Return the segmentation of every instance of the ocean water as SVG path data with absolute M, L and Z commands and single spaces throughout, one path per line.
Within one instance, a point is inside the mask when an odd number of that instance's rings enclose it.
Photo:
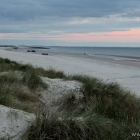
M 140 48 L 128 47 L 70 47 L 50 46 L 49 48 L 51 49 L 45 51 L 55 52 L 66 53 L 80 54 L 83 54 L 95 57 L 99 58 L 110 59 L 121 61 L 130 61 L 134 63 L 140 63 Z

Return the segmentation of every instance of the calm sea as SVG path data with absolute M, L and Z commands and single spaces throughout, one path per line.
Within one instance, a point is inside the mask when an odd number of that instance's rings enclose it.
M 45 50 L 48 51 L 53 52 L 68 53 L 79 54 L 83 54 L 95 57 L 107 59 L 111 59 L 123 61 L 130 61 L 136 63 L 140 63 L 140 48 L 128 47 L 62 47 L 58 46 L 58 47 L 51 46 L 49 50 Z

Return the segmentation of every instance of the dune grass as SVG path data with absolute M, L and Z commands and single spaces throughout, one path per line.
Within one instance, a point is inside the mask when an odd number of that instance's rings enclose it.
M 109 136 L 109 132 L 111 132 L 111 127 L 109 128 L 107 128 L 106 124 L 102 124 L 100 127 L 99 124 L 93 121 L 94 122 L 83 121 L 85 122 L 79 122 L 78 120 L 66 119 L 60 120 L 55 116 L 50 118 L 46 118 L 46 116 L 43 118 L 38 118 L 36 121 L 35 125 L 30 128 L 27 140 L 38 140 L 38 139 L 42 140 L 46 140 L 50 139 L 55 140 L 73 140 L 71 139 L 77 140 L 81 140 L 79 139 L 86 140 L 92 140 L 93 138 L 98 139 L 102 139 L 106 138 L 103 136 L 107 135 L 106 136 L 107 139 Z M 102 134 L 105 130 L 108 131 L 108 135 L 106 132 L 106 134 Z
M 34 90 L 39 87 L 46 88 L 47 88 L 47 85 L 43 82 L 39 76 L 34 73 L 26 73 L 23 78 L 22 80 L 23 84 L 27 85 L 31 90 Z
M 38 107 L 37 107 L 36 103 L 40 103 L 41 104 L 40 100 L 38 99 L 37 95 L 36 95 L 29 90 L 26 86 L 22 84 L 22 82 L 18 77 L 16 74 L 12 73 L 8 73 L 0 76 L 0 104 L 14 108 L 20 109 L 29 112 L 35 112 Z
M 6 58 L 7 59 L 0 58 L 0 72 L 11 71 L 19 71 L 26 72 L 32 74 L 30 73 L 35 73 L 36 75 L 43 76 L 50 78 L 62 78 L 60 79 L 64 78 L 63 79 L 67 77 L 62 71 L 56 71 L 55 69 L 51 68 L 47 70 L 42 69 L 44 68 L 38 67 L 34 68 L 31 64 L 20 64 L 14 61 L 12 61 Z
M 73 93 L 67 96 L 60 106 L 60 111 L 63 111 L 64 116 L 61 114 L 61 120 L 59 115 L 57 116 L 50 116 L 46 114 L 41 114 L 37 117 L 36 121 L 29 129 L 25 134 L 26 140 L 50 140 L 48 139 L 57 140 L 96 140 L 101 140 L 99 139 L 108 140 L 134 140 L 139 138 L 137 137 L 132 137 L 132 133 L 140 133 L 140 98 L 123 89 L 121 86 L 116 83 L 105 83 L 95 78 L 84 75 L 67 75 L 60 71 L 57 71 L 53 69 L 45 70 L 42 68 L 35 68 L 31 65 L 27 64 L 20 64 L 16 62 L 5 59 L 0 58 L 0 72 L 2 73 L 0 76 L 0 103 L 7 106 L 17 108 L 27 111 L 32 112 L 32 109 L 36 109 L 37 105 L 33 108 L 34 103 L 38 102 L 37 96 L 33 93 L 35 89 L 39 87 L 46 88 L 47 87 L 40 78 L 40 76 L 45 76 L 51 78 L 62 78 L 66 80 L 76 80 L 84 84 L 83 85 L 80 90 L 83 97 L 77 100 L 76 97 Z M 13 74 L 7 76 L 7 72 L 14 72 L 16 71 L 20 71 L 22 76 L 21 77 Z M 26 86 L 29 90 L 23 90 Z M 78 119 L 81 116 L 82 120 Z
M 139 137 L 132 137 L 132 133 L 139 133 L 139 124 L 134 124 L 118 123 L 105 117 L 101 115 L 96 114 L 91 116 L 89 117 L 91 118 L 85 118 L 82 122 L 82 120 L 74 118 L 73 117 L 69 118 L 62 117 L 61 119 L 57 116 L 49 116 L 49 118 L 46 114 L 45 116 L 41 115 L 37 118 L 35 122 L 28 130 L 24 135 L 24 139 L 27 140 L 50 140 L 48 139 L 57 140 L 102 140 L 100 139 L 107 140 L 135 140 Z
M 1 57 L 0 62 L 0 100 L 0 104 L 14 108 L 23 110 L 29 112 L 35 112 L 40 109 L 39 108 L 38 105 L 42 105 L 42 104 L 38 97 L 34 92 L 34 90 L 38 88 L 38 87 L 47 88 L 47 85 L 41 80 L 40 76 L 36 75 L 34 71 L 34 68 L 30 65 L 25 66 L 9 60 L 10 59 L 2 59 Z
M 116 121 L 123 122 L 125 121 L 130 123 L 134 123 L 139 122 L 140 116 L 140 109 L 139 111 L 140 105 L 140 98 L 133 94 L 132 94 L 128 91 L 124 90 L 121 86 L 116 83 L 103 83 L 105 82 L 98 80 L 100 79 L 93 78 L 85 75 L 74 75 L 72 76 L 68 76 L 68 79 L 72 80 L 76 80 L 81 82 L 83 83 L 83 87 L 81 89 L 82 94 L 83 92 L 83 97 L 82 101 L 80 98 L 80 104 L 81 104 L 85 107 L 82 108 L 84 108 L 82 113 L 86 114 L 88 111 L 88 114 L 91 114 L 96 113 L 104 116 L 111 119 L 115 119 Z M 66 98 L 67 105 L 71 107 L 72 105 L 75 106 L 74 104 L 79 101 L 75 101 L 75 98 L 71 96 L 67 100 Z

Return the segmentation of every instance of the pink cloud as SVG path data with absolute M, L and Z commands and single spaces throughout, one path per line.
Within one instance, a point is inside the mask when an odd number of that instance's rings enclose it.
M 70 41 L 82 41 L 86 42 L 91 41 L 97 41 L 116 42 L 140 42 L 140 29 L 132 29 L 128 31 L 120 31 L 104 32 L 100 32 L 82 33 L 64 34 L 58 35 L 60 34 L 54 35 L 43 34 L 35 33 L 0 33 L 0 39 L 2 40 L 6 39 L 19 40 L 53 40 Z
M 82 41 L 107 41 L 111 42 L 109 41 L 113 42 L 112 41 L 116 42 L 114 41 L 120 42 L 124 41 L 125 43 L 125 41 L 130 42 L 128 41 L 135 42 L 140 42 L 140 29 L 133 29 L 129 31 L 121 31 L 105 32 L 100 32 L 102 33 L 98 32 L 99 33 L 94 32 L 85 34 L 68 34 L 64 36 L 63 35 L 63 39 L 68 40 L 72 40 L 77 41 L 75 40 Z

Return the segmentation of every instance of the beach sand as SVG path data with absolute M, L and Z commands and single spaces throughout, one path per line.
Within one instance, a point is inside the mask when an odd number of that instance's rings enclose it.
M 92 76 L 100 79 L 104 81 L 105 82 L 116 82 L 126 89 L 126 90 L 130 90 L 131 92 L 137 94 L 139 97 L 140 93 L 140 68 L 139 64 L 130 63 L 126 62 L 122 62 L 115 60 L 109 60 L 99 59 L 84 55 L 63 54 L 57 53 L 49 53 L 49 55 L 41 55 L 41 52 L 37 52 L 33 53 L 22 51 L 22 49 L 14 50 L 11 49 L 11 51 L 9 50 L 0 49 L 0 57 L 4 58 L 8 58 L 15 61 L 25 64 L 29 63 L 36 67 L 42 67 L 46 69 L 50 68 L 54 68 L 57 70 L 61 70 L 65 72 L 67 74 L 82 74 Z

